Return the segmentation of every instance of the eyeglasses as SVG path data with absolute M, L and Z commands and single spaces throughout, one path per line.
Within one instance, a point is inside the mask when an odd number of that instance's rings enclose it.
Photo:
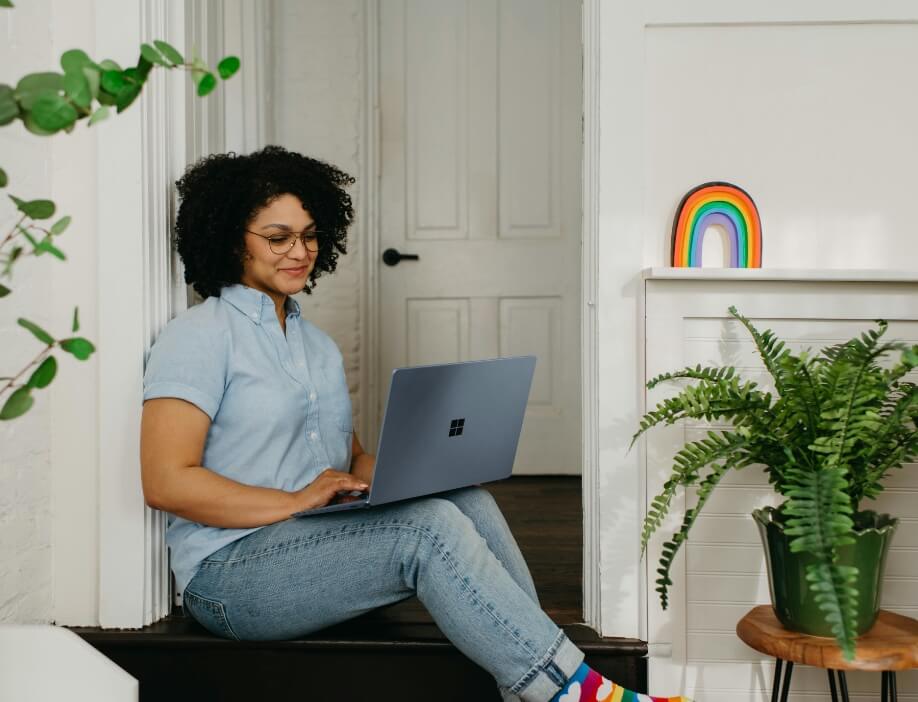
M 288 253 L 295 246 L 297 239 L 301 240 L 306 250 L 313 253 L 317 252 L 319 248 L 319 244 L 318 237 L 324 233 L 316 230 L 309 230 L 298 233 L 291 232 L 287 233 L 277 233 L 269 235 L 262 234 L 245 229 L 246 232 L 260 237 L 267 240 L 269 248 L 275 254 L 279 255 Z

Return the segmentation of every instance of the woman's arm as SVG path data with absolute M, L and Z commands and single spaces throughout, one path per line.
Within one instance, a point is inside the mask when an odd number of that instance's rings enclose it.
M 195 522 L 223 528 L 246 528 L 266 525 L 287 519 L 293 512 L 325 505 L 341 490 L 365 490 L 368 484 L 353 475 L 328 469 L 308 486 L 295 492 L 246 485 L 220 475 L 200 465 L 210 420 L 206 413 L 193 404 L 174 398 L 161 398 L 144 402 L 141 431 L 141 453 L 142 485 L 146 503 L 151 507 L 172 513 Z
M 351 474 L 368 484 L 372 483 L 373 474 L 375 466 L 375 456 L 369 454 L 365 452 L 357 437 L 356 432 L 354 432 L 352 442 L 352 457 L 350 469 Z

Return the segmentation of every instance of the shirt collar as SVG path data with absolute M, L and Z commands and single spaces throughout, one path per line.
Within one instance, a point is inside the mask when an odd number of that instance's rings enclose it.
M 272 299 L 266 294 L 242 284 L 235 284 L 221 288 L 220 298 L 230 304 L 255 323 L 260 324 L 266 319 L 270 320 L 274 315 L 275 308 Z M 299 317 L 301 311 L 300 306 L 296 300 L 288 296 L 285 302 L 286 317 Z

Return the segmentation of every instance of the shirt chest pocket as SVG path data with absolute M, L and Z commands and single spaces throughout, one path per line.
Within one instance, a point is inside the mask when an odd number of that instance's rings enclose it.
M 320 421 L 330 429 L 336 429 L 349 434 L 352 430 L 352 413 L 350 397 L 343 365 L 328 365 L 320 368 L 316 379 L 318 387 Z

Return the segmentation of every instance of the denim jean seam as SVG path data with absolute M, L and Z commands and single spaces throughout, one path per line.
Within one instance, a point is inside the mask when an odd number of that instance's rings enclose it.
M 543 657 L 528 670 L 520 680 L 508 689 L 511 693 L 519 695 L 520 692 L 528 686 L 530 682 L 550 664 L 565 639 L 565 634 L 562 629 L 558 634 L 555 640 Z
M 490 609 L 485 605 L 474 590 L 461 577 L 455 562 L 449 553 L 443 550 L 429 528 L 420 527 L 400 521 L 395 521 L 386 523 L 364 524 L 352 529 L 346 528 L 329 534 L 322 534 L 300 539 L 295 539 L 284 544 L 236 559 L 229 559 L 225 561 L 205 561 L 201 564 L 222 565 L 232 565 L 249 561 L 282 550 L 291 546 L 301 546 L 344 535 L 358 534 L 363 532 L 389 528 L 398 528 L 418 532 L 431 541 L 439 553 L 449 564 L 455 575 L 480 608 L 485 612 L 523 648 L 529 656 L 533 658 L 537 655 L 524 640 L 518 636 Z
M 192 599 L 197 599 L 211 606 L 222 621 L 232 638 L 236 640 L 240 640 L 229 621 L 226 612 L 225 605 L 220 601 L 205 597 L 192 591 L 186 589 L 183 594 L 183 598 L 186 598 L 190 595 Z

